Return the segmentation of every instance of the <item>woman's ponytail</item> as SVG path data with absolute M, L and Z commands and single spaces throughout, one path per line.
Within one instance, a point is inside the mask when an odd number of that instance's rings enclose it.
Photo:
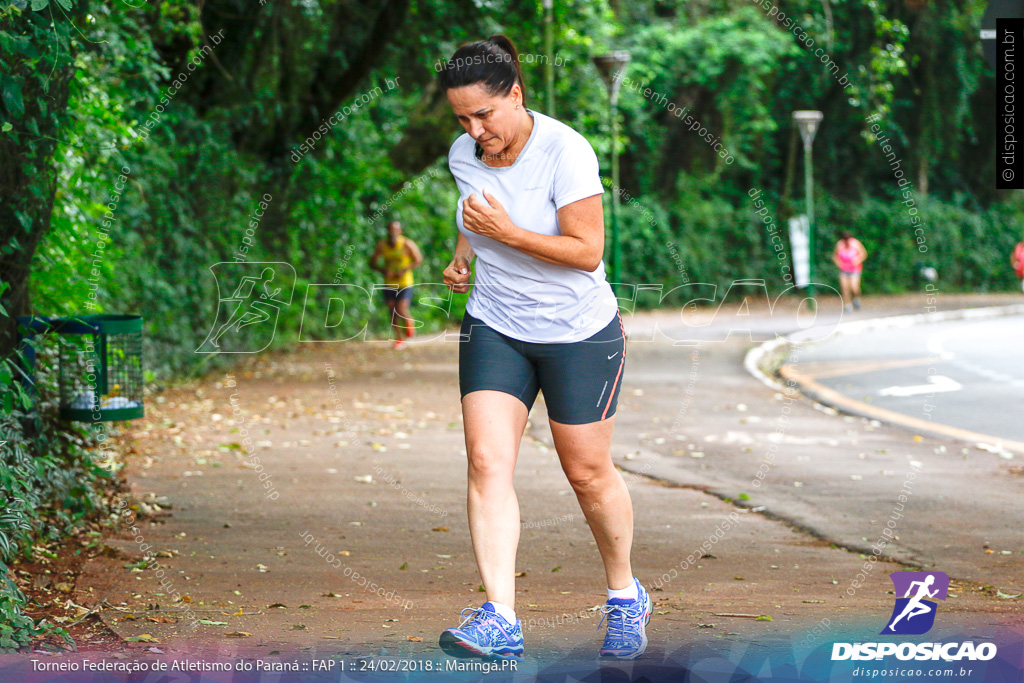
M 444 65 L 439 74 L 441 86 L 445 90 L 477 84 L 482 84 L 491 96 L 507 96 L 514 85 L 518 83 L 523 95 L 523 106 L 526 102 L 526 92 L 518 52 L 510 39 L 502 34 L 495 34 L 485 41 L 478 41 L 461 46 Z
M 503 34 L 494 34 L 487 40 L 509 55 L 509 60 L 515 69 L 518 82 L 523 93 L 523 104 L 525 107 L 526 95 L 523 76 L 520 62 L 518 52 L 511 39 Z

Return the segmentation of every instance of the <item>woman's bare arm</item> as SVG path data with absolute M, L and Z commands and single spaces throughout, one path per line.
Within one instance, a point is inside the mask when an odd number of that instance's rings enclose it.
M 591 272 L 597 269 L 603 257 L 604 237 L 602 195 L 595 195 L 563 206 L 557 213 L 561 235 L 553 236 L 540 234 L 525 230 L 518 231 L 510 246 L 547 262 Z
M 604 230 L 602 196 L 597 194 L 563 206 L 557 213 L 561 235 L 544 235 L 527 230 L 513 224 L 506 211 L 494 197 L 487 193 L 482 201 L 473 194 L 464 202 L 463 211 L 464 224 L 468 230 L 490 237 L 541 260 L 558 265 L 592 272 L 598 268 L 603 257 L 604 241 Z

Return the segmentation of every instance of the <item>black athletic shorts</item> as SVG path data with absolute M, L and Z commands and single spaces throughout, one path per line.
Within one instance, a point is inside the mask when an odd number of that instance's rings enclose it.
M 414 292 L 414 286 L 410 285 L 400 290 L 393 288 L 386 288 L 382 289 L 383 295 L 386 303 L 389 304 L 394 303 L 400 300 L 411 300 Z
M 462 322 L 459 359 L 459 375 L 461 396 L 480 390 L 495 390 L 517 396 L 530 411 L 539 391 L 543 392 L 550 420 L 564 424 L 585 424 L 607 419 L 615 414 L 618 395 L 622 384 L 625 355 L 625 337 L 621 317 L 618 312 L 605 328 L 585 340 L 567 343 L 536 343 L 519 341 L 498 332 L 467 312 Z

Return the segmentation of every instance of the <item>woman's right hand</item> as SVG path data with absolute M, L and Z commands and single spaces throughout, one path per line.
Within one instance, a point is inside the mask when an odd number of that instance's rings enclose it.
M 449 286 L 452 291 L 456 293 L 465 293 L 469 291 L 469 282 L 471 277 L 469 260 L 461 256 L 456 256 L 446 268 L 443 273 L 445 285 Z

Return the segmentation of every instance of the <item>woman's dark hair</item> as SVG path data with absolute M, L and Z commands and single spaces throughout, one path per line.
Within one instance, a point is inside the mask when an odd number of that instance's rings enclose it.
M 523 93 L 523 103 L 525 107 L 526 95 L 517 49 L 509 38 L 501 34 L 491 36 L 488 40 L 469 43 L 459 47 L 456 51 L 440 70 L 440 83 L 443 90 L 477 84 L 483 85 L 487 93 L 492 96 L 507 96 L 517 82 Z
M 851 239 L 852 237 L 851 233 L 847 231 L 844 231 L 840 232 L 839 237 L 840 241 L 845 241 Z

